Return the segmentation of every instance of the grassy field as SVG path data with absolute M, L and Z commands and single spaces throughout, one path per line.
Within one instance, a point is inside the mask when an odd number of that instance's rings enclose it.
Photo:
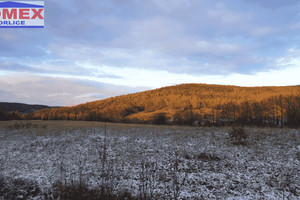
M 232 129 L 229 127 L 215 128 L 139 125 L 114 124 L 97 122 L 65 121 L 10 121 L 0 123 L 0 199 L 101 199 L 167 199 L 300 199 L 300 131 L 296 129 L 253 128 L 247 127 L 243 129 L 249 135 L 243 144 L 234 144 L 230 135 Z

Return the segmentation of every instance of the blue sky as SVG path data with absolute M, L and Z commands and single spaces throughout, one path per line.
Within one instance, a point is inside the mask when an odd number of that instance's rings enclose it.
M 299 85 L 300 68 L 300 1 L 295 0 L 148 0 L 53 0 L 45 2 L 45 29 L 0 29 L 0 101 L 34 103 L 52 105 L 73 105 L 99 99 L 182 83 L 200 83 L 247 86 L 290 85 Z

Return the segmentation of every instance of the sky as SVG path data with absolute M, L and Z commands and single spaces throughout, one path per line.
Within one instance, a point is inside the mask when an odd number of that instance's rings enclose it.
M 142 0 L 45 0 L 45 29 L 0 29 L 0 102 L 19 102 L 33 104 L 42 104 L 54 106 L 70 106 L 91 101 L 173 85 L 185 83 L 199 83 L 246 86 L 275 86 L 300 85 L 300 0 L 294 0 Z

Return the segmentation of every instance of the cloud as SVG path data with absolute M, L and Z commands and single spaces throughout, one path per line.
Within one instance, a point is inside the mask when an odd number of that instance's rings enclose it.
M 256 19 L 256 13 L 245 10 L 233 9 L 231 4 L 220 3 L 214 4 L 208 1 L 196 2 L 179 0 L 171 2 L 170 6 L 167 2 L 153 1 L 152 5 L 147 2 L 147 9 L 152 11 L 145 14 L 135 11 L 124 17 L 124 12 L 131 10 L 128 6 L 112 1 L 111 3 L 95 4 L 95 8 L 103 9 L 105 14 L 96 14 L 93 8 L 89 14 L 95 14 L 93 19 L 87 19 L 86 23 L 94 25 L 81 30 L 73 29 L 73 26 L 68 26 L 67 33 L 72 30 L 73 33 L 48 44 L 48 49 L 60 59 L 74 60 L 96 66 L 129 67 L 148 69 L 162 69 L 169 72 L 209 74 L 238 72 L 251 73 L 255 70 L 266 70 L 260 67 L 267 63 L 259 49 L 265 45 L 265 38 L 259 39 L 250 39 L 257 37 L 270 36 L 278 32 L 274 27 L 260 22 L 260 17 Z M 135 7 L 140 6 L 144 12 L 146 3 L 136 2 L 131 5 Z M 75 16 L 76 10 L 69 14 Z M 63 35 L 64 28 L 58 32 Z M 94 31 L 98 33 L 98 38 L 95 37 Z M 189 17 L 188 12 L 194 13 Z M 62 6 L 60 2 L 55 3 Z M 256 66 L 250 68 L 252 64 Z
M 226 73 L 230 70 L 235 69 L 241 64 L 240 61 L 247 60 L 250 64 L 255 62 L 258 60 L 251 61 L 252 57 L 249 52 L 249 49 L 238 44 L 230 43 L 226 43 L 226 41 L 218 41 L 198 40 L 195 38 L 183 38 L 182 39 L 164 40 L 160 43 L 154 44 L 152 48 L 146 49 L 108 48 L 95 48 L 91 45 L 85 45 L 84 48 L 80 48 L 81 44 L 72 43 L 61 46 L 56 44 L 51 44 L 51 51 L 55 52 L 60 59 L 67 60 L 75 60 L 79 63 L 94 66 L 90 69 L 98 68 L 100 71 L 102 66 L 121 67 L 119 68 L 130 67 L 148 69 L 162 69 L 170 72 L 183 73 L 181 72 L 190 73 L 206 74 L 221 73 Z M 227 71 L 223 69 L 227 67 Z
M 158 0 L 154 0 L 154 3 L 161 9 L 165 12 L 173 12 L 179 9 L 182 9 L 182 7 L 189 7 L 190 5 L 190 0 L 168 0 L 162 1 Z
M 6 61 L 0 61 L 0 70 L 9 71 L 27 71 L 30 67 L 23 65 L 21 65 L 13 63 Z
M 281 57 L 276 60 L 276 64 L 275 65 L 277 69 L 284 69 L 294 67 L 300 67 L 300 49 L 299 49 L 292 48 L 288 49 L 284 56 Z
M 272 27 L 257 27 L 252 30 L 254 31 L 251 31 L 251 34 L 254 36 L 263 36 L 270 35 L 276 32 L 276 30 Z
M 207 0 L 192 1 L 188 0 L 161 0 L 138 1 L 105 0 L 101 1 L 91 0 L 75 0 L 69 1 L 53 0 L 47 2 L 45 16 L 45 29 L 3 29 L 0 33 L 0 63 L 1 99 L 6 99 L 42 103 L 41 98 L 46 104 L 57 105 L 67 105 L 109 96 L 138 91 L 142 88 L 152 88 L 181 83 L 192 82 L 249 85 L 257 83 L 266 84 L 277 84 L 271 79 L 281 73 L 290 76 L 290 79 L 283 79 L 278 82 L 289 84 L 296 83 L 298 79 L 287 71 L 297 72 L 298 58 L 300 46 L 299 35 L 299 12 L 300 4 L 295 0 L 269 0 L 263 1 L 253 0 L 245 0 L 241 1 L 231 0 L 219 2 Z M 268 81 L 263 82 L 263 76 L 270 77 Z
M 48 94 L 47 97 L 51 97 L 64 96 L 70 96 L 73 94 L 69 93 L 63 92 L 61 93 L 56 93 Z
M 77 62 L 72 62 L 65 60 L 58 60 L 60 59 L 52 60 L 38 61 L 24 60 L 26 59 L 19 60 L 17 59 L 13 60 L 9 58 L 4 58 L 0 59 L 0 70 L 12 73 L 15 72 L 24 72 L 32 74 L 48 76 L 63 76 L 67 77 L 77 76 L 81 76 L 85 77 L 89 76 L 99 78 L 121 78 L 118 76 L 109 74 L 96 67 L 93 68 L 89 67 L 85 67 Z M 26 63 L 26 65 L 20 64 L 21 63 Z
M 123 78 L 115 80 L 113 79 L 102 80 L 109 84 L 113 84 L 124 85 L 128 87 L 132 87 L 143 86 L 143 88 L 159 88 L 164 86 L 173 85 L 184 83 L 201 83 L 216 84 L 229 85 L 252 86 L 275 86 L 294 85 L 298 85 L 299 81 L 297 77 L 300 72 L 300 56 L 291 58 L 288 54 L 279 61 L 274 61 L 273 64 L 278 66 L 277 69 L 271 69 L 267 71 L 254 72 L 250 74 L 245 74 L 237 73 L 233 72 L 228 74 L 210 75 L 202 75 L 183 73 L 179 74 L 161 70 L 155 70 L 135 68 L 121 68 L 103 67 L 103 71 L 109 71 L 113 74 L 123 74 Z
M 283 0 L 285 1 L 279 0 L 262 0 L 264 1 L 258 0 L 243 0 L 250 3 L 258 4 L 266 8 L 272 9 L 276 9 L 288 6 L 293 6 L 299 4 L 299 1 L 297 0 Z
M 279 32 L 272 24 L 261 23 L 264 10 L 261 10 L 257 13 L 252 10 L 242 7 L 242 2 L 234 6 L 233 1 L 214 3 L 205 0 L 199 1 L 178 0 L 170 1 L 131 1 L 125 4 L 117 0 L 99 2 L 91 0 L 84 2 L 77 0 L 71 2 L 54 0 L 47 4 L 46 29 L 38 31 L 13 32 L 9 30 L 2 34 L 4 44 L 1 56 L 15 60 L 20 58 L 20 64 L 42 69 L 51 74 L 62 74 L 66 72 L 83 73 L 95 73 L 85 69 L 81 70 L 77 63 L 87 63 L 95 66 L 130 67 L 135 67 L 147 69 L 161 69 L 171 72 L 197 73 L 202 74 L 204 69 L 206 74 L 238 72 L 252 73 L 254 69 L 259 71 L 266 62 L 260 51 L 266 45 L 265 41 L 272 40 L 258 37 L 273 36 Z M 26 58 L 37 61 L 23 64 Z M 267 18 L 273 17 L 271 12 L 266 12 Z M 254 68 L 249 68 L 250 64 L 256 64 Z M 11 44 L 7 46 L 8 41 L 16 41 Z M 245 60 L 249 61 L 249 65 L 243 64 Z M 37 63 L 41 63 L 39 68 Z
M 9 75 L 0 77 L 0 85 L 1 83 L 0 96 L 1 96 L 0 101 L 5 102 L 19 102 L 33 104 L 43 104 L 55 106 L 74 105 L 78 104 L 110 97 L 122 94 L 132 93 L 134 91 L 140 91 L 144 89 L 138 88 L 132 88 L 130 87 L 103 83 L 99 82 L 95 82 L 91 85 L 91 81 L 83 81 L 79 82 L 73 79 L 60 78 L 56 78 L 37 76 L 25 73 L 21 74 Z

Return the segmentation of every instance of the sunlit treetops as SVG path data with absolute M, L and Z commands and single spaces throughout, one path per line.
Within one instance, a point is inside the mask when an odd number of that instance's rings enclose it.
M 200 119 L 205 119 L 213 121 L 220 119 L 239 119 L 243 113 L 250 112 L 250 118 L 256 118 L 255 113 L 259 113 L 264 116 L 275 117 L 284 117 L 288 108 L 288 99 L 300 96 L 300 86 L 270 87 L 246 87 L 199 84 L 181 84 L 183 85 L 170 86 L 138 93 L 119 96 L 78 105 L 71 107 L 66 107 L 42 110 L 37 112 L 33 115 L 34 118 L 49 119 L 89 120 L 126 121 L 134 120 L 147 121 L 153 120 L 153 117 L 159 113 L 164 113 L 170 119 L 181 114 L 183 119 L 186 112 L 191 112 Z

